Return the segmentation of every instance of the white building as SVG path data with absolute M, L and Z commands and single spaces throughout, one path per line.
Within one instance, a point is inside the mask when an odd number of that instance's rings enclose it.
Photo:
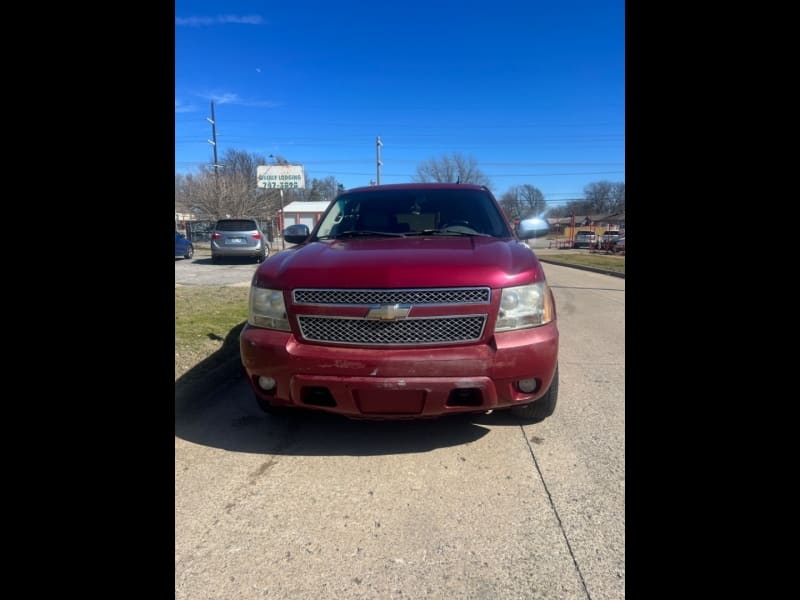
M 311 230 L 320 219 L 322 215 L 329 205 L 331 201 L 295 201 L 284 206 L 283 213 L 283 223 L 281 229 L 296 224 L 306 224 Z

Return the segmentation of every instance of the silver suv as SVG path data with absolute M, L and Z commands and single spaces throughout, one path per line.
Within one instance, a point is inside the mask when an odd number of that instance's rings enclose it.
M 251 257 L 260 263 L 269 255 L 269 244 L 258 223 L 255 219 L 220 219 L 216 223 L 210 238 L 210 244 L 212 260 L 217 261 L 223 257 Z
M 608 250 L 613 249 L 617 242 L 620 236 L 620 231 L 614 231 L 610 230 L 603 233 L 599 241 L 600 242 L 599 247 L 602 249 Z
M 592 231 L 586 230 L 581 230 L 576 233 L 573 243 L 573 248 L 578 248 L 582 247 L 591 248 L 597 242 L 597 238 L 596 234 Z

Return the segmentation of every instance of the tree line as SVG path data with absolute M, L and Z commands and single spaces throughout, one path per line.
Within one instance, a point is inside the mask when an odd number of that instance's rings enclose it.
M 193 213 L 200 219 L 215 220 L 229 216 L 245 216 L 267 221 L 276 215 L 280 207 L 280 190 L 255 188 L 257 166 L 272 164 L 262 155 L 229 148 L 221 158 L 221 167 L 202 166 L 196 174 L 175 174 L 175 212 Z M 541 190 L 529 184 L 514 186 L 499 196 L 498 201 L 510 220 L 532 216 L 563 217 L 572 215 L 606 215 L 625 211 L 625 182 L 598 181 L 587 184 L 584 188 L 582 198 L 567 201 L 558 206 L 553 206 L 553 201 L 546 200 Z M 475 159 L 458 153 L 421 161 L 412 180 L 418 182 L 460 183 L 491 186 L 490 180 L 480 169 Z M 332 176 L 324 178 L 312 178 L 305 189 L 284 189 L 284 204 L 294 201 L 330 201 L 345 188 Z M 281 156 L 272 156 L 275 164 L 289 164 L 288 160 Z

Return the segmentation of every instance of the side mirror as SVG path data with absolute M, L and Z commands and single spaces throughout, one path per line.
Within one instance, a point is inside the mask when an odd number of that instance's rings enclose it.
M 532 218 L 521 220 L 518 229 L 517 234 L 520 239 L 527 239 L 545 236 L 549 231 L 549 226 L 546 220 L 536 217 Z
M 303 243 L 308 237 L 310 233 L 308 226 L 304 224 L 295 224 L 284 229 L 283 234 L 285 241 L 295 244 Z

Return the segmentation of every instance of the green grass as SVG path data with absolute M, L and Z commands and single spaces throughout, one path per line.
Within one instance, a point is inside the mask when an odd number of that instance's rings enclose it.
M 625 256 L 587 253 L 565 253 L 553 253 L 543 254 L 543 258 L 547 260 L 551 259 L 556 262 L 595 267 L 601 268 L 625 274 Z
M 238 350 L 238 332 L 247 318 L 249 286 L 238 287 L 230 286 L 187 286 L 175 288 L 175 375 L 176 379 L 204 360 L 211 359 L 205 366 L 213 368 L 216 363 L 220 363 Z

